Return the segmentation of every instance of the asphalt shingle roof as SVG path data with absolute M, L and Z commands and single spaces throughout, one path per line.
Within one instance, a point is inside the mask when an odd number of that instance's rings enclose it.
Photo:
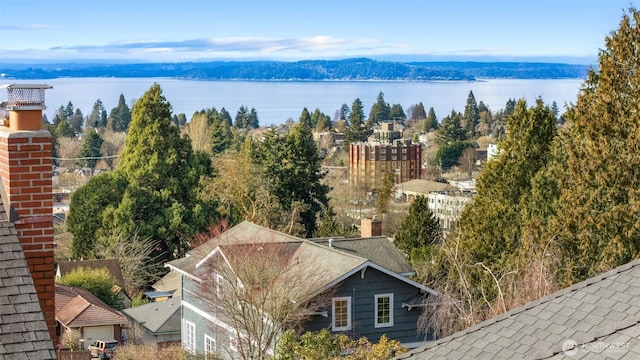
M 407 262 L 405 258 L 395 247 L 392 241 L 387 237 L 371 237 L 369 238 L 337 238 L 332 240 L 333 248 L 340 251 L 362 257 L 399 274 L 407 276 L 415 274 L 413 269 Z M 329 246 L 329 239 L 311 239 L 313 242 L 327 246 Z
M 172 333 L 180 333 L 181 329 L 181 314 L 180 310 L 181 302 L 181 298 L 177 297 L 158 302 L 154 302 L 123 310 L 122 312 L 129 318 L 145 327 L 153 335 Z
M 396 358 L 417 360 L 434 359 L 475 359 L 479 358 L 510 359 L 640 359 L 640 259 L 517 308 L 447 337 L 435 341 Z
M 127 319 L 117 311 L 110 307 L 97 297 L 88 291 L 82 289 L 61 284 L 55 284 L 56 319 L 62 324 L 68 327 L 75 328 L 93 326 L 127 324 Z
M 56 355 L 53 345 L 39 302 L 33 281 L 26 260 L 13 223 L 9 221 L 3 205 L 4 197 L 0 197 L 0 353 L 0 359 L 56 359 Z

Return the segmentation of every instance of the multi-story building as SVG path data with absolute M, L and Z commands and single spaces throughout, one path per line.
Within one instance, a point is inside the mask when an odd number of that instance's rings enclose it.
M 409 140 L 399 139 L 399 132 L 393 130 L 393 123 L 383 123 L 380 131 L 375 134 L 375 142 L 373 137 L 366 142 L 353 143 L 349 145 L 349 170 L 350 184 L 357 184 L 364 185 L 372 189 L 379 189 L 382 185 L 385 174 L 389 172 L 394 172 L 396 184 L 415 179 L 419 179 L 421 175 L 422 157 L 422 145 L 413 143 Z
M 445 236 L 455 227 L 465 206 L 470 202 L 475 195 L 475 191 L 471 190 L 445 190 L 443 191 L 434 191 L 429 193 L 427 197 L 429 209 L 431 210 L 439 221 L 442 229 Z

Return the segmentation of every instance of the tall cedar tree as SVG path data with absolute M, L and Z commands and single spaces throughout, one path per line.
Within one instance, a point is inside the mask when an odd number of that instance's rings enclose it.
M 557 233 L 559 245 L 566 250 L 560 281 L 564 285 L 575 282 L 616 267 L 640 256 L 640 91 L 640 15 L 635 8 L 630 8 L 623 16 L 618 29 L 605 38 L 606 47 L 600 51 L 598 70 L 591 69 L 580 91 L 575 108 L 568 112 L 569 131 L 565 140 L 566 166 L 560 174 L 558 184 L 561 193 L 557 215 L 553 222 L 552 234 Z
M 132 234 L 158 241 L 159 245 L 157 254 L 163 259 L 170 259 L 176 256 L 180 256 L 187 250 L 186 243 L 195 233 L 203 231 L 209 223 L 214 220 L 213 205 L 200 199 L 200 182 L 201 178 L 210 176 L 212 172 L 209 158 L 201 153 L 194 153 L 189 139 L 180 137 L 179 129 L 172 124 L 171 107 L 162 94 L 160 86 L 156 83 L 136 102 L 123 153 L 113 176 L 115 180 L 124 179 L 125 187 L 118 195 L 121 200 L 116 202 L 111 198 L 104 199 L 103 196 L 93 195 L 100 203 L 80 204 L 81 207 L 87 207 L 102 215 L 100 227 L 95 235 L 107 238 L 117 232 Z M 115 193 L 113 186 L 106 186 L 103 190 L 92 184 L 93 178 L 86 186 L 99 192 Z M 71 226 L 82 229 L 84 225 L 73 222 Z M 108 203 L 107 208 L 97 209 L 104 201 Z M 119 180 L 105 184 L 120 184 Z M 72 201 L 71 207 L 79 206 Z M 79 217 L 79 221 L 88 221 Z
M 548 106 L 538 99 L 535 107 L 529 108 L 524 100 L 518 101 L 514 111 L 507 123 L 507 137 L 501 145 L 501 153 L 498 159 L 488 162 L 476 181 L 477 194 L 472 203 L 466 206 L 461 215 L 460 222 L 461 251 L 469 255 L 472 263 L 482 263 L 496 274 L 508 272 L 518 267 L 521 244 L 521 231 L 523 199 L 530 193 L 534 176 L 540 171 L 545 169 L 549 161 L 551 145 L 556 134 L 555 119 Z M 485 294 L 495 294 L 490 281 L 488 289 L 482 287 L 479 279 L 479 284 L 472 284 Z

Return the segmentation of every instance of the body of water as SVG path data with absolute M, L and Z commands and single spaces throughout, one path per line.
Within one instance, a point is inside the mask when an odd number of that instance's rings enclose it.
M 583 79 L 539 80 L 501 79 L 469 82 L 453 81 L 412 82 L 400 81 L 332 81 L 306 82 L 284 81 L 197 81 L 162 78 L 62 78 L 42 80 L 0 80 L 0 84 L 11 83 L 42 83 L 52 85 L 53 89 L 45 91 L 45 100 L 48 107 L 45 113 L 50 121 L 60 106 L 65 106 L 70 102 L 86 116 L 90 114 L 97 99 L 101 100 L 108 114 L 117 104 L 120 94 L 124 95 L 129 107 L 156 82 L 161 85 L 165 98 L 171 103 L 174 114 L 184 113 L 189 120 L 193 113 L 202 109 L 214 107 L 219 110 L 224 107 L 234 118 L 239 108 L 243 105 L 249 109 L 256 108 L 261 126 L 282 124 L 289 119 L 297 120 L 305 106 L 311 113 L 317 108 L 332 118 L 337 110 L 345 103 L 350 108 L 356 97 L 362 101 L 364 112 L 367 117 L 379 93 L 383 92 L 385 101 L 391 105 L 400 104 L 407 113 L 410 106 L 423 102 L 426 112 L 432 106 L 439 120 L 448 115 L 453 110 L 463 113 L 469 91 L 473 91 L 476 101 L 483 101 L 493 112 L 503 109 L 509 99 L 525 99 L 532 106 L 536 98 L 541 98 L 546 104 L 557 103 L 562 112 L 566 103 L 575 103 Z

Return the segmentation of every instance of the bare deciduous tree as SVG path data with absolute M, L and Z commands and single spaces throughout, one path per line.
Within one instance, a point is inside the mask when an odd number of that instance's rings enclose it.
M 263 241 L 254 243 L 220 244 L 208 259 L 201 272 L 202 280 L 199 286 L 199 294 L 208 304 L 210 313 L 233 329 L 237 345 L 237 350 L 225 349 L 234 358 L 259 360 L 270 358 L 275 345 L 283 332 L 288 329 L 299 329 L 303 322 L 315 313 L 330 305 L 332 289 L 323 289 L 319 292 L 318 286 L 328 282 L 324 277 L 327 272 L 314 269 L 317 261 L 309 247 L 316 246 L 302 241 L 278 242 Z

